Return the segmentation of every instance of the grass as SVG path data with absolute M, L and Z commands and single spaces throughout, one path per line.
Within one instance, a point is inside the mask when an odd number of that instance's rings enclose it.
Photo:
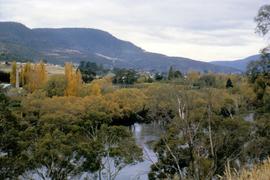
M 46 68 L 48 72 L 49 77 L 51 75 L 61 74 L 64 74 L 64 67 L 60 66 L 57 66 L 47 65 Z M 6 72 L 10 72 L 11 70 L 11 65 L 8 65 L 0 64 L 0 70 Z
M 227 180 L 270 180 L 270 157 L 268 160 L 261 164 L 254 166 L 251 170 L 245 169 L 240 172 L 234 171 L 233 173 L 229 166 L 228 164 L 225 171 L 225 175 L 220 179 Z

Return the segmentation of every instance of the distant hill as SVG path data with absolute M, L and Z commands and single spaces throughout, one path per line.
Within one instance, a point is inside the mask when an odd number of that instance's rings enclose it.
M 45 28 L 31 29 L 22 24 L 13 22 L 0 22 L 0 57 L 19 57 L 25 59 L 32 59 L 36 61 L 41 59 L 45 59 L 49 62 L 57 64 L 62 64 L 66 61 L 71 61 L 78 64 L 81 61 L 90 61 L 102 64 L 107 67 L 118 67 L 131 68 L 143 70 L 167 71 L 171 65 L 172 66 L 180 71 L 185 72 L 192 70 L 232 73 L 239 72 L 239 70 L 229 67 L 222 66 L 180 57 L 171 57 L 160 54 L 148 52 L 127 41 L 120 40 L 108 33 L 97 29 L 81 28 L 60 28 L 56 29 L 52 28 Z
M 233 68 L 238 69 L 244 72 L 245 70 L 246 72 L 247 65 L 252 61 L 256 61 L 260 59 L 260 55 L 259 54 L 257 55 L 250 56 L 248 57 L 243 59 L 230 61 L 229 60 L 227 61 L 214 61 L 209 63 L 216 65 L 225 66 Z

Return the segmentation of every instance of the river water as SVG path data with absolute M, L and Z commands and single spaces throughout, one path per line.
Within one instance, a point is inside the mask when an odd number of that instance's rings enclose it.
M 143 150 L 143 161 L 136 164 L 127 166 L 120 171 L 118 177 L 117 175 L 116 180 L 147 180 L 148 178 L 148 173 L 150 172 L 150 168 L 153 163 L 157 162 L 157 157 L 155 153 L 153 151 L 151 147 L 150 142 L 157 141 L 161 135 L 162 131 L 159 125 L 155 123 L 151 124 L 141 124 L 135 123 L 131 128 L 131 129 L 136 140 L 136 142 Z

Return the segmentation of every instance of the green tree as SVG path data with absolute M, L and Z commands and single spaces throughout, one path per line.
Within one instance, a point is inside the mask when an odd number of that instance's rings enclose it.
M 112 107 L 112 102 L 108 103 L 103 96 L 89 96 L 84 98 L 71 96 L 55 97 L 46 97 L 46 93 L 39 90 L 30 94 L 20 103 L 22 107 L 15 111 L 19 119 L 12 117 L 4 98 L 2 107 L 5 111 L 1 111 L 1 115 L 0 128 L 1 134 L 0 138 L 1 150 L 5 155 L 0 157 L 1 169 L 1 179 L 9 178 L 16 179 L 19 175 L 30 179 L 37 176 L 42 179 L 64 179 L 73 178 L 85 172 L 96 173 L 98 177 L 101 174 L 111 179 L 115 178 L 120 170 L 128 164 L 135 163 L 141 159 L 142 153 L 141 149 L 137 146 L 133 137 L 128 128 L 119 126 L 110 126 L 112 119 L 110 112 Z M 114 166 L 114 168 L 109 169 L 107 158 Z M 137 102 L 126 108 L 135 108 Z M 128 95 L 136 94 L 132 92 Z
M 226 88 L 233 88 L 233 84 L 230 78 L 229 78 L 226 83 Z
M 96 78 L 96 76 L 102 76 L 109 71 L 106 69 L 101 65 L 97 65 L 96 63 L 92 62 L 87 62 L 83 61 L 81 62 L 80 63 L 80 64 L 78 68 L 82 74 L 82 78 L 85 83 L 89 83 L 90 82 Z
M 227 161 L 235 161 L 237 158 L 241 163 L 245 163 L 250 158 L 246 154 L 245 144 L 249 141 L 251 130 L 250 124 L 237 116 L 233 118 L 223 118 L 220 113 L 220 109 L 226 104 L 226 100 L 220 100 L 221 93 L 208 88 L 200 93 L 193 90 L 192 91 L 182 92 L 178 100 L 178 114 L 166 127 L 166 132 L 157 143 L 155 147 L 155 150 L 158 155 L 158 162 L 152 165 L 152 170 L 149 174 L 149 179 L 174 179 L 208 179 L 218 174 L 222 174 L 224 170 Z M 237 164 L 233 164 L 232 167 L 236 168 Z
M 0 149 L 1 153 L 0 160 L 0 179 L 13 179 L 22 173 L 28 168 L 27 166 L 26 157 L 22 155 L 25 149 L 25 144 L 28 144 L 28 142 L 23 143 L 23 137 L 22 137 L 27 126 L 26 124 L 22 125 L 24 123 L 15 117 L 11 114 L 10 107 L 11 103 L 8 98 L 6 98 L 4 94 L 0 94 Z
M 216 77 L 212 74 L 207 74 L 202 76 L 201 76 L 198 81 L 199 85 L 202 87 L 215 87 L 216 85 Z
M 116 84 L 133 84 L 137 81 L 138 77 L 137 72 L 133 70 L 121 69 L 120 70 L 116 70 L 116 73 L 114 77 L 113 78 L 113 83 Z
M 164 76 L 160 73 L 156 73 L 155 75 L 155 79 L 156 81 L 160 81 L 164 79 Z
M 259 10 L 257 16 L 255 17 L 255 21 L 257 24 L 256 31 L 260 34 L 264 36 L 268 33 L 269 33 L 270 27 L 270 5 L 267 4 L 267 5 L 262 6 Z
M 183 77 L 182 73 L 178 70 L 174 71 L 173 67 L 171 65 L 168 73 L 168 80 L 177 79 L 178 78 L 182 78 Z
M 53 75 L 55 76 L 51 76 L 46 84 L 45 88 L 45 92 L 46 91 L 48 96 L 50 97 L 57 96 L 64 96 L 64 94 L 66 87 L 67 83 L 66 78 L 62 75 Z
M 101 167 L 98 174 L 99 174 L 99 178 L 101 179 L 101 175 L 106 177 L 106 179 L 114 180 L 117 176 L 120 170 L 122 169 L 129 164 L 134 163 L 135 163 L 142 160 L 142 153 L 141 149 L 137 146 L 133 137 L 130 131 L 124 127 L 118 126 L 102 126 L 100 130 L 99 137 L 100 141 L 103 145 L 102 158 Z
M 173 67 L 171 65 L 168 73 L 168 80 L 170 80 L 174 78 L 174 74 Z

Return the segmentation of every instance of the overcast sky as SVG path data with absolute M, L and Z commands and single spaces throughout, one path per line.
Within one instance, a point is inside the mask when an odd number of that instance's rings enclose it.
M 121 39 L 130 41 L 148 51 L 162 53 L 167 55 L 187 57 L 203 61 L 216 60 L 237 59 L 258 53 L 261 48 L 264 47 L 266 42 L 260 37 L 254 33 L 255 24 L 253 20 L 260 6 L 268 3 L 269 5 L 270 0 L 0 0 L 0 21 L 15 21 L 20 22 L 32 28 L 41 27 L 85 27 L 102 29 L 111 33 L 115 36 Z

